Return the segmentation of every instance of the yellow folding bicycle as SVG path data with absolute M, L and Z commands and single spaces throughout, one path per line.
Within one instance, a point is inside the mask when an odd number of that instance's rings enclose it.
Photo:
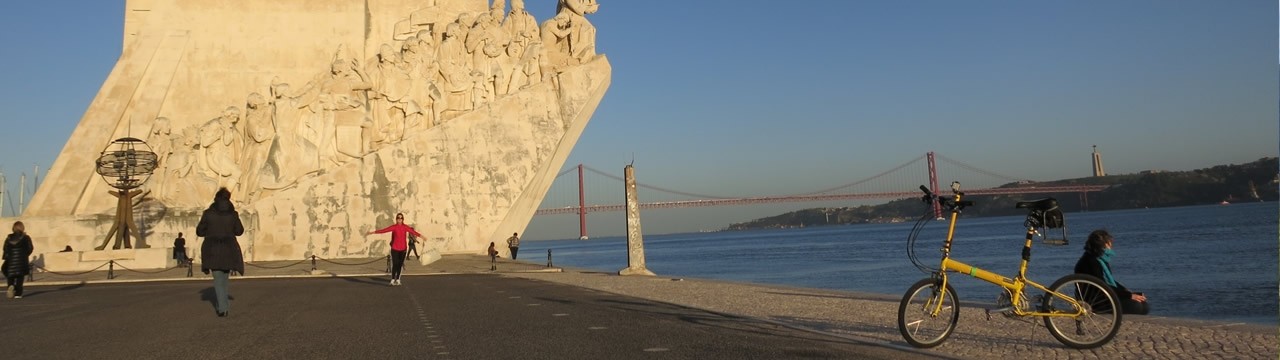
M 1113 339 L 1120 327 L 1122 317 L 1120 304 L 1114 291 L 1098 278 L 1083 274 L 1073 274 L 1062 277 L 1047 288 L 1026 278 L 1033 240 L 1038 237 L 1045 238 L 1043 230 L 1063 228 L 1064 238 L 1058 241 L 1065 244 L 1065 221 L 1055 198 L 1018 202 L 1015 207 L 1029 210 L 1025 223 L 1026 233 L 1019 269 L 1016 277 L 1008 278 L 955 260 L 950 257 L 957 218 L 965 207 L 973 206 L 973 201 L 964 201 L 959 182 L 953 182 L 951 199 L 936 195 L 922 184 L 923 200 L 930 205 L 930 210 L 916 222 L 908 238 L 908 255 L 915 266 L 931 276 L 911 285 L 901 301 L 898 312 L 898 327 L 905 340 L 915 347 L 926 348 L 937 346 L 946 340 L 953 332 L 959 317 L 959 301 L 949 281 L 948 272 L 964 274 L 1001 286 L 1004 290 L 997 303 L 1000 308 L 987 311 L 988 320 L 993 312 L 1012 317 L 1042 317 L 1045 325 L 1052 336 L 1069 347 L 1083 349 L 1099 347 Z M 929 267 L 915 256 L 915 241 L 926 223 L 935 216 L 932 205 L 935 201 L 950 213 L 946 238 L 941 251 L 941 261 L 938 268 Z M 1043 290 L 1043 295 L 1028 297 L 1027 290 Z

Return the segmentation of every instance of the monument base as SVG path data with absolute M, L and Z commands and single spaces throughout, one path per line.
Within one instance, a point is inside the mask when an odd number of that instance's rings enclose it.
M 625 276 L 641 275 L 644 276 L 656 276 L 656 274 L 650 271 L 646 268 L 639 268 L 629 267 L 623 269 L 618 272 L 618 275 Z
M 115 262 L 115 270 L 130 269 L 135 270 L 171 268 L 177 265 L 176 260 L 172 258 L 173 248 L 145 248 L 143 249 L 128 249 L 93 251 L 81 251 L 46 253 L 37 255 L 35 263 L 42 268 L 62 272 L 70 272 L 99 270 L 106 271 L 111 266 L 107 263 Z

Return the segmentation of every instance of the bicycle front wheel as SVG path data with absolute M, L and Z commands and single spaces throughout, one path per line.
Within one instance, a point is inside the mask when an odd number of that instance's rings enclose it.
M 1064 314 L 1073 314 L 1080 312 L 1079 316 L 1045 316 L 1044 321 L 1051 335 L 1067 346 L 1078 349 L 1089 349 L 1104 345 L 1114 338 L 1120 327 L 1122 316 L 1122 309 L 1115 292 L 1098 278 L 1083 274 L 1070 274 L 1056 281 L 1049 289 L 1055 292 L 1073 299 L 1083 308 L 1078 308 L 1066 300 L 1050 294 L 1045 294 L 1042 307 L 1045 312 Z
M 910 287 L 901 301 L 898 313 L 898 327 L 904 339 L 913 346 L 921 348 L 929 348 L 939 345 L 948 338 L 955 328 L 959 313 L 958 300 L 953 289 L 948 283 L 943 290 L 939 288 L 940 280 L 930 278 L 921 280 Z

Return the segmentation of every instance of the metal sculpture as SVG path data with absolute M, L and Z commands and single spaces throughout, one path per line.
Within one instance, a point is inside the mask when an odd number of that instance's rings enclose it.
M 103 242 L 96 250 L 104 250 L 114 236 L 115 240 L 112 249 L 128 249 L 133 248 L 129 235 L 140 238 L 138 228 L 133 219 L 134 198 L 144 193 L 139 187 L 147 181 L 158 165 L 158 157 L 143 140 L 130 137 L 113 140 L 102 153 L 96 162 L 96 171 L 111 186 L 117 190 L 108 192 L 118 199 L 115 221 Z

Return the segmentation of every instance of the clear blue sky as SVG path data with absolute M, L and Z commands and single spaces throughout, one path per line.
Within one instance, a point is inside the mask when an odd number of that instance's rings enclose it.
M 1130 173 L 1150 169 L 1183 170 L 1250 161 L 1280 153 L 1280 122 L 1278 118 L 1277 1 L 903 1 L 601 0 L 600 12 L 589 17 L 598 29 L 598 50 L 608 56 L 614 69 L 612 86 L 568 161 L 619 172 L 633 158 L 643 183 L 695 193 L 754 196 L 812 191 L 871 176 L 932 150 L 984 169 L 1037 181 L 1088 176 L 1090 146 L 1098 145 L 1110 174 Z M 50 166 L 113 66 L 121 48 L 123 1 L 53 1 L 8 1 L 0 5 L 0 41 L 7 48 L 0 62 L 9 72 L 0 88 L 0 118 L 6 134 L 0 144 L 0 169 L 15 188 L 19 174 Z M 778 213 L 777 208 L 724 209 L 646 217 L 645 231 L 655 233 L 720 228 L 732 222 Z M 555 0 L 525 0 L 540 22 L 552 15 Z M 621 221 L 603 220 L 616 223 L 601 231 L 617 235 Z

